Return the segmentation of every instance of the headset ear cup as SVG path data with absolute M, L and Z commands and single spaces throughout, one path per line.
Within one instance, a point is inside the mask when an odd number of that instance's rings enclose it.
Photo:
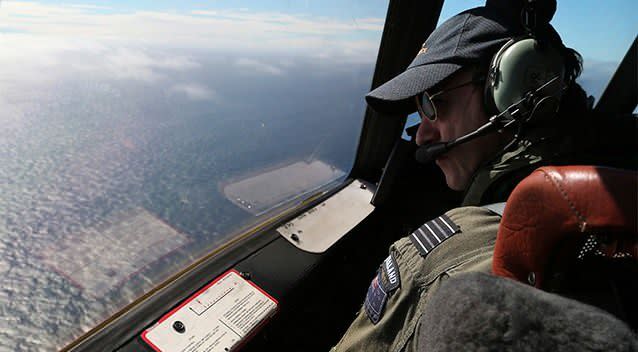
M 488 76 L 485 82 L 483 97 L 485 110 L 488 116 L 491 116 L 500 113 L 497 109 L 494 103 L 493 92 L 492 84 L 489 77 L 491 75 L 488 71 Z
M 541 43 L 530 36 L 509 40 L 493 57 L 487 74 L 484 98 L 486 108 L 491 115 L 500 113 L 524 97 L 527 93 L 536 89 L 559 75 L 560 86 L 563 85 L 565 70 L 564 61 L 558 50 L 545 43 Z M 560 92 L 556 92 L 555 98 L 560 102 Z
M 502 57 L 502 53 L 513 44 L 517 41 L 515 39 L 511 39 L 503 45 L 491 59 L 486 76 L 484 91 L 484 103 L 486 111 L 489 116 L 501 113 L 496 105 L 494 96 L 496 87 L 498 86 L 499 72 L 499 65 Z

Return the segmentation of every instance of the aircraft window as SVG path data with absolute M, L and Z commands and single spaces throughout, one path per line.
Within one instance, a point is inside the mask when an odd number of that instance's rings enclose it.
M 573 48 L 582 55 L 584 69 L 582 74 L 577 80 L 589 95 L 598 100 L 638 32 L 638 23 L 635 19 L 635 15 L 638 11 L 638 2 L 631 0 L 608 1 L 603 3 L 594 0 L 576 1 L 557 0 L 557 12 L 551 22 L 561 36 L 566 46 Z M 486 1 L 469 0 L 445 0 L 439 23 L 466 9 L 477 6 L 482 6 Z
M 416 113 L 409 114 L 407 117 L 406 121 L 402 135 L 402 139 L 403 139 L 410 142 L 411 138 L 408 134 L 406 129 L 418 125 L 421 121 L 419 114 L 415 112 Z
M 365 109 L 364 94 L 369 90 L 388 0 L 292 2 L 282 0 L 241 2 L 242 9 L 233 1 L 197 2 L 108 2 L 88 0 L 80 5 L 11 1 L 0 3 L 0 43 L 5 49 L 0 57 L 0 292 L 0 350 L 53 350 L 64 346 L 198 258 L 232 239 L 235 234 L 309 195 L 343 181 L 352 165 Z

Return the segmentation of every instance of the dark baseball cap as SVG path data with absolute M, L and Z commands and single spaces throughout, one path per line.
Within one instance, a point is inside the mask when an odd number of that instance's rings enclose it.
M 490 0 L 486 6 L 471 9 L 454 16 L 435 29 L 427 39 L 413 61 L 404 72 L 367 94 L 366 101 L 375 110 L 383 113 L 396 114 L 406 114 L 416 111 L 416 104 L 412 97 L 424 91 L 429 90 L 462 68 L 472 65 L 488 62 L 501 46 L 511 39 L 524 34 L 524 30 L 519 20 L 520 16 L 520 8 L 508 10 L 507 5 L 516 1 L 492 1 L 495 5 L 490 6 Z M 555 10 L 555 1 L 553 10 L 547 19 L 547 26 L 552 27 L 548 23 Z

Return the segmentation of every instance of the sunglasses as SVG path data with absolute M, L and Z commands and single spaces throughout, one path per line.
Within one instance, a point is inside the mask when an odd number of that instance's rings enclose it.
M 485 81 L 484 77 L 480 77 L 453 87 L 445 89 L 431 95 L 425 91 L 415 96 L 416 101 L 417 109 L 422 119 L 426 118 L 430 121 L 435 121 L 437 118 L 437 111 L 436 106 L 434 103 L 434 99 L 439 96 L 446 93 L 460 88 L 471 84 L 480 83 Z

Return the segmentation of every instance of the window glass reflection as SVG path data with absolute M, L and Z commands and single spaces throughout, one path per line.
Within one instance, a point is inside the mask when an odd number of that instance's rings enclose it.
M 238 8 L 235 2 L 112 2 L 90 1 L 80 4 L 8 1 L 0 3 L 0 43 L 4 49 L 0 59 L 0 195 L 0 305 L 2 309 L 0 350 L 48 350 L 62 347 L 208 251 L 213 250 L 258 221 L 344 178 L 352 165 L 365 105 L 363 96 L 369 87 L 388 1 L 351 2 L 337 1 L 297 4 L 281 1 L 251 1 Z

